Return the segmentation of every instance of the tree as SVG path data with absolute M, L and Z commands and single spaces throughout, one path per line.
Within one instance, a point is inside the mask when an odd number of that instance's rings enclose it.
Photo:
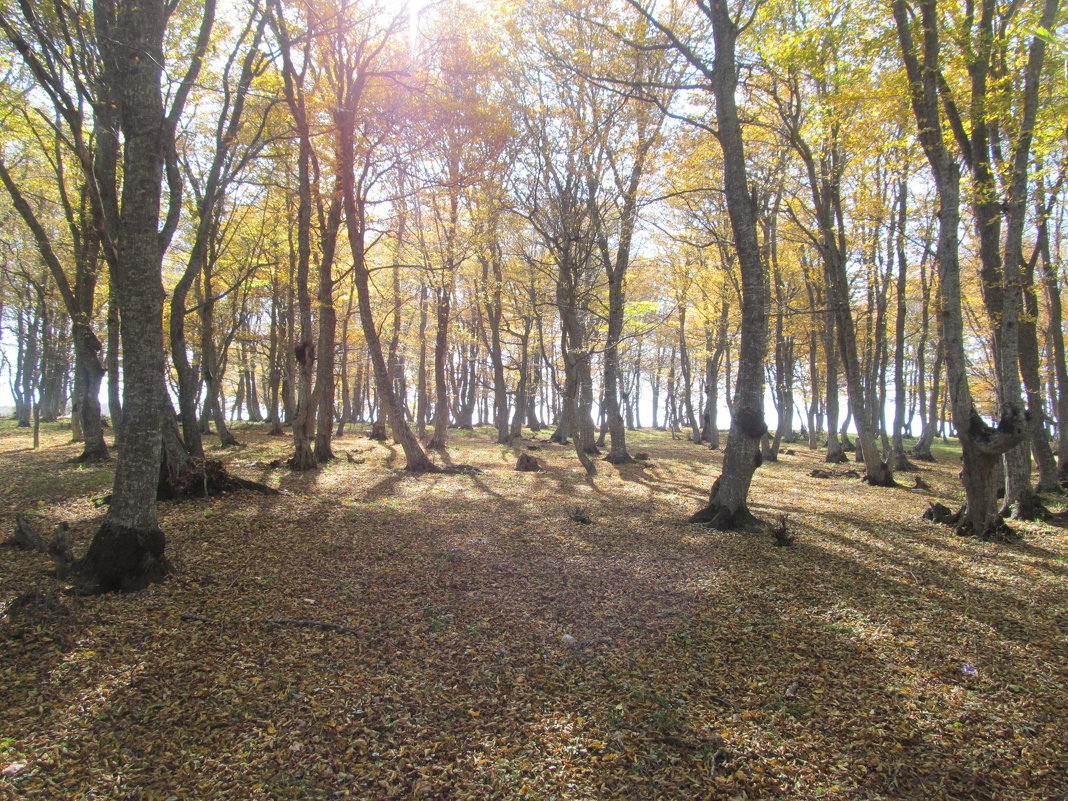
M 226 193 L 241 173 L 259 153 L 264 143 L 263 135 L 271 105 L 267 103 L 252 127 L 252 133 L 243 135 L 245 105 L 253 80 L 263 73 L 267 61 L 257 48 L 263 36 L 267 16 L 257 11 L 250 14 L 225 61 L 220 80 L 223 88 L 219 111 L 209 146 L 193 131 L 188 138 L 196 144 L 184 158 L 195 200 L 195 227 L 186 268 L 171 292 L 169 330 L 171 358 L 178 376 L 178 411 L 185 444 L 192 456 L 204 457 L 197 416 L 196 401 L 202 380 L 208 383 L 209 402 L 216 410 L 219 380 L 210 325 L 215 300 L 210 287 L 213 266 L 209 255 L 215 251 Z M 190 311 L 186 306 L 189 291 L 199 278 L 204 298 L 200 306 L 201 314 L 208 324 L 203 327 L 207 347 L 201 347 L 201 367 L 199 371 L 190 363 L 186 343 L 186 317 Z M 201 152 L 209 150 L 212 155 L 202 175 L 196 175 L 194 165 Z M 219 426 L 222 415 L 218 414 L 215 422 L 222 437 L 226 425 Z
M 149 0 L 135 4 L 120 2 L 113 7 L 99 4 L 96 19 L 98 40 L 107 68 L 105 83 L 118 87 L 119 115 L 123 137 L 123 177 L 120 209 L 113 233 L 117 242 L 114 269 L 122 320 L 123 374 L 123 431 L 111 501 L 105 521 L 95 535 L 83 562 L 87 571 L 103 589 L 134 589 L 161 578 L 169 568 L 164 552 L 165 538 L 157 522 L 156 497 L 162 453 L 165 398 L 164 373 L 162 257 L 170 234 L 166 226 L 160 230 L 161 188 L 168 142 L 185 98 L 180 92 L 166 115 L 160 84 L 164 60 L 163 39 L 167 23 L 167 8 L 163 0 Z M 202 39 L 210 31 L 214 9 L 210 3 L 203 16 Z
M 909 83 L 909 92 L 921 144 L 929 163 L 938 193 L 939 225 L 936 255 L 940 276 L 940 319 L 953 419 L 961 443 L 966 503 L 957 520 L 957 532 L 984 538 L 1001 537 L 1004 524 L 997 510 L 993 468 L 1000 456 L 1020 443 L 1026 435 L 1022 408 L 1010 402 L 1001 409 L 1001 420 L 995 428 L 984 422 L 975 409 L 968 380 L 963 331 L 959 250 L 960 165 L 945 142 L 945 121 L 941 105 L 946 99 L 941 94 L 941 39 L 937 0 L 922 0 L 918 3 L 920 47 L 915 42 L 913 21 L 905 0 L 895 0 L 893 8 L 898 40 Z M 1013 318 L 1002 322 L 1015 327 L 1017 312 L 1010 299 L 1004 312 Z
M 52 57 L 62 48 L 76 48 L 71 27 L 58 26 L 58 34 L 48 30 L 28 5 L 22 7 L 22 27 L 0 14 L 0 29 L 24 58 L 27 67 L 55 107 L 53 119 L 46 119 L 46 129 L 40 131 L 35 112 L 24 110 L 23 140 L 31 139 L 44 148 L 67 229 L 67 240 L 62 248 L 22 191 L 27 175 L 18 180 L 0 157 L 0 178 L 18 214 L 30 230 L 41 257 L 59 291 L 70 322 L 75 354 L 75 386 L 74 411 L 84 444 L 83 451 L 76 461 L 88 462 L 107 460 L 98 392 L 106 370 L 101 357 L 102 345 L 93 328 L 96 287 L 102 262 L 99 210 L 94 183 L 84 177 L 83 168 L 94 162 L 93 139 L 85 133 L 90 121 L 85 119 L 84 101 L 89 98 L 84 76 L 69 68 L 65 60 Z M 74 280 L 70 280 L 59 253 L 70 249 Z M 74 16 L 76 10 L 63 8 L 57 13 Z M 72 97 L 68 87 L 73 85 L 75 93 Z
M 713 484 L 708 504 L 689 519 L 723 530 L 744 525 L 753 518 L 746 505 L 752 476 L 761 463 L 760 439 L 767 431 L 763 410 L 763 364 L 767 349 L 767 303 L 766 270 L 758 235 L 756 210 L 748 179 L 745 146 L 737 105 L 738 77 L 735 48 L 738 37 L 753 22 L 743 5 L 732 13 L 725 0 L 695 0 L 697 20 L 710 29 L 713 53 L 703 51 L 699 35 L 690 39 L 634 0 L 627 1 L 663 33 L 705 82 L 705 88 L 715 99 L 716 136 L 723 153 L 723 188 L 741 276 L 741 337 L 737 381 L 733 398 L 731 426 L 724 454 L 723 471 Z
M 833 38 L 842 24 L 833 10 L 824 30 L 813 27 L 806 33 L 817 38 L 824 47 L 804 49 L 778 61 L 777 68 L 785 66 L 784 75 L 772 89 L 784 136 L 800 158 L 810 195 L 810 209 L 814 222 L 814 230 L 802 225 L 797 214 L 794 218 L 806 233 L 822 259 L 829 307 L 833 314 L 838 353 L 845 369 L 847 389 L 865 469 L 865 480 L 876 486 L 893 485 L 892 471 L 878 451 L 872 407 L 881 408 L 878 400 L 864 383 L 863 366 L 858 352 L 856 329 L 853 317 L 847 266 L 849 250 L 844 222 L 843 186 L 849 155 L 845 139 L 850 105 L 835 97 L 844 86 L 857 83 L 857 70 L 845 65 L 860 65 L 858 58 L 838 57 L 843 44 Z M 809 103 L 814 107 L 815 143 L 807 130 Z
M 396 116 L 389 113 L 394 104 L 402 102 L 403 88 L 395 83 L 396 73 L 389 70 L 385 57 L 390 54 L 389 46 L 401 22 L 400 17 L 383 20 L 373 14 L 348 27 L 349 34 L 338 45 L 336 122 L 338 141 L 337 160 L 340 189 L 357 294 L 359 316 L 376 383 L 377 391 L 394 438 L 404 451 L 407 471 L 418 473 L 437 471 L 411 430 L 384 356 L 371 304 L 370 266 L 367 257 L 372 195 L 382 174 L 382 164 L 375 159 L 381 154 L 378 148 L 395 126 Z M 357 149 L 357 137 L 368 146 Z M 378 114 L 365 112 L 369 109 L 380 110 Z

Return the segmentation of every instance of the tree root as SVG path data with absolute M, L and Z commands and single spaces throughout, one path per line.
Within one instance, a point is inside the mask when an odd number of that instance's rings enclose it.
M 84 451 L 78 456 L 66 461 L 67 464 L 104 464 L 113 461 L 106 451 L 93 450 L 91 451 Z
M 542 467 L 537 458 L 528 453 L 521 453 L 518 458 L 517 462 L 514 469 L 521 472 L 534 472 L 541 471 Z
M 1044 505 L 1038 495 L 1033 492 L 1027 492 L 1024 497 L 1011 504 L 1004 507 L 999 511 L 1002 516 L 1016 521 L 1041 521 L 1048 520 L 1052 515 L 1051 511 Z
M 876 472 L 874 476 L 867 472 L 862 478 L 863 482 L 871 486 L 885 488 L 901 486 L 893 479 L 893 474 L 883 462 Z
M 459 464 L 461 465 L 449 465 L 439 468 L 438 472 L 445 475 L 483 475 L 484 471 L 471 465 Z
M 278 490 L 262 483 L 238 477 L 228 472 L 222 462 L 212 459 L 192 459 L 189 464 L 175 476 L 170 476 L 165 480 L 161 477 L 157 498 L 165 500 L 181 500 L 214 496 L 243 489 L 255 491 L 265 495 L 280 495 Z
M 28 516 L 18 513 L 13 536 L 1 544 L 5 546 L 47 554 L 51 557 L 55 565 L 55 574 L 57 578 L 64 579 L 72 572 L 74 565 L 68 532 L 69 526 L 64 521 L 56 525 L 51 539 L 47 541 L 35 528 Z
M 756 523 L 756 519 L 744 505 L 733 511 L 728 507 L 712 500 L 707 506 L 690 516 L 686 522 L 691 523 L 698 523 L 717 530 L 724 531 L 745 529 Z
M 852 478 L 856 479 L 861 477 L 857 471 L 852 469 L 839 472 L 831 470 L 819 468 L 815 468 L 808 473 L 811 477 L 823 479 L 837 478 Z
M 976 531 L 974 524 L 967 519 L 965 506 L 955 512 L 940 503 L 931 503 L 923 515 L 924 519 L 934 523 L 952 527 L 955 535 L 962 537 L 975 537 L 979 540 L 1006 543 L 1018 540 L 1019 536 L 999 515 L 983 531 Z
M 789 517 L 785 514 L 781 514 L 776 525 L 771 530 L 774 540 L 774 544 L 778 547 L 788 547 L 794 544 L 796 538 L 795 534 L 790 531 L 789 524 Z
M 15 598 L 3 609 L 2 614 L 13 620 L 20 618 L 27 618 L 38 622 L 60 616 L 69 615 L 69 610 L 63 603 L 59 595 L 55 590 L 45 591 L 34 588 L 24 592 Z
M 962 517 L 964 510 L 963 508 L 955 513 L 946 506 L 940 503 L 931 503 L 923 514 L 923 519 L 936 524 L 955 526 Z
M 919 472 L 920 468 L 908 459 L 907 455 L 903 453 L 898 453 L 893 458 L 893 468 L 894 472 Z
M 1021 537 L 999 516 L 996 523 L 987 526 L 985 530 L 977 532 L 972 525 L 966 522 L 959 523 L 953 530 L 956 535 L 962 537 L 975 537 L 981 541 L 990 542 L 1008 543 L 1018 541 Z

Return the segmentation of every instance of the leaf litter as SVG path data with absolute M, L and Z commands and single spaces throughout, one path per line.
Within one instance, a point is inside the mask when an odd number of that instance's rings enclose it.
M 812 478 L 821 454 L 802 449 L 756 472 L 751 499 L 762 530 L 724 534 L 681 522 L 705 497 L 721 455 L 651 431 L 631 435 L 653 462 L 601 469 L 589 483 L 568 448 L 539 443 L 540 473 L 515 472 L 516 450 L 490 445 L 485 432 L 454 434 L 449 458 L 481 472 L 414 477 L 399 471 L 392 449 L 352 435 L 338 445 L 362 455 L 305 475 L 267 468 L 285 446 L 249 428 L 230 469 L 285 491 L 275 498 L 241 492 L 220 499 L 160 505 L 176 573 L 161 584 L 130 596 L 62 597 L 62 613 L 46 605 L 0 621 L 0 798 L 69 799 L 613 799 L 1047 799 L 1068 794 L 1063 725 L 1068 716 L 1067 531 L 1054 525 L 1022 525 L 1024 540 L 1007 546 L 962 539 L 919 518 L 929 501 L 960 503 L 951 450 L 923 473 L 930 492 Z M 41 451 L 14 451 L 14 429 L 0 429 L 8 456 L 0 466 L 6 525 L 44 496 L 43 516 L 68 522 L 75 553 L 83 552 L 102 516 L 91 500 L 107 489 L 107 470 L 88 474 L 61 463 L 74 452 L 57 430 Z M 0 605 L 30 590 L 43 595 L 62 589 L 42 556 L 8 550 L 0 555 Z M 794 545 L 776 548 L 772 530 L 785 514 Z M 560 510 L 582 509 L 590 523 L 578 526 Z

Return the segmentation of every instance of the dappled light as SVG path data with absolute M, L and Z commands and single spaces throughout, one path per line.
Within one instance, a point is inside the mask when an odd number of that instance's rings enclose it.
M 476 432 L 453 434 L 449 458 L 480 468 L 480 474 L 417 477 L 387 466 L 391 451 L 353 433 L 335 443 L 362 461 L 340 459 L 276 497 L 248 493 L 161 506 L 175 574 L 136 596 L 63 597 L 63 612 L 5 622 L 5 764 L 26 763 L 16 785 L 21 796 L 51 798 L 56 786 L 94 786 L 113 796 L 134 788 L 144 796 L 310 797 L 597 798 L 644 796 L 947 798 L 1052 797 L 1063 788 L 1064 618 L 1068 530 L 1037 523 L 1018 544 L 1007 546 L 956 537 L 915 513 L 932 497 L 950 501 L 956 477 L 946 462 L 923 468 L 933 492 L 868 487 L 856 479 L 819 480 L 806 475 L 823 455 L 803 449 L 755 476 L 751 504 L 763 524 L 748 533 L 720 533 L 682 522 L 702 490 L 682 478 L 714 475 L 717 455 L 657 432 L 631 432 L 656 463 L 655 476 L 635 482 L 632 464 L 603 470 L 589 483 L 566 445 L 543 447 L 544 473 L 515 473 L 510 452 Z M 58 437 L 29 464 L 4 464 L 2 476 L 51 481 L 56 514 L 70 521 L 80 548 L 98 515 Z M 285 468 L 262 469 L 286 447 L 251 428 L 235 428 L 248 447 L 230 456 L 232 471 L 282 486 L 293 478 Z M 2 594 L 44 583 L 37 558 L 5 553 Z M 769 530 L 778 513 L 787 513 L 796 544 L 776 549 Z M 570 519 L 576 504 L 587 510 L 589 525 Z

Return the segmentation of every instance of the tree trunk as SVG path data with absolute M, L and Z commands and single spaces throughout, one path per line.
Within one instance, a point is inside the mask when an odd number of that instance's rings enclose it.
M 77 373 L 76 388 L 78 397 L 76 412 L 80 422 L 83 444 L 83 452 L 74 460 L 81 463 L 107 461 L 108 452 L 104 437 L 99 396 L 99 392 L 106 369 L 100 359 L 101 344 L 94 334 L 89 330 L 75 333 L 75 369 Z
M 315 398 L 317 405 L 317 418 L 313 452 L 317 464 L 323 464 L 334 458 L 331 441 L 333 430 L 335 402 L 335 364 L 336 312 L 333 299 L 334 282 L 332 272 L 342 208 L 340 193 L 335 192 L 328 211 L 325 229 L 321 235 L 322 242 L 319 269 L 318 306 L 318 359 L 315 382 Z
M 930 379 L 930 398 L 928 410 L 921 435 L 911 451 L 911 455 L 915 458 L 924 461 L 932 462 L 936 461 L 931 450 L 938 426 L 939 410 L 940 379 L 944 362 L 944 350 L 942 341 L 939 341 L 936 352 L 935 361 L 931 370 Z
M 691 441 L 699 444 L 701 440 L 701 433 L 694 410 L 692 399 L 692 373 L 686 331 L 686 307 L 683 303 L 679 303 L 679 349 L 680 369 L 682 380 L 682 390 L 683 408 L 686 414 L 686 419 L 691 432 L 690 437 Z
M 691 517 L 691 522 L 700 522 L 719 529 L 728 529 L 743 525 L 753 518 L 746 505 L 752 477 L 760 462 L 759 440 L 767 430 L 763 413 L 764 361 L 767 349 L 767 290 L 764 265 L 757 236 L 757 224 L 754 202 L 749 190 L 743 138 L 736 105 L 737 75 L 735 60 L 735 45 L 738 29 L 724 0 L 709 0 L 706 14 L 711 18 L 716 57 L 710 75 L 715 98 L 720 143 L 723 154 L 724 192 L 740 268 L 742 289 L 742 323 L 737 385 L 734 395 L 731 425 L 724 454 L 723 471 L 712 485 L 708 505 Z
M 450 314 L 452 289 L 450 281 L 437 289 L 436 310 L 436 328 L 434 354 L 435 405 L 433 423 L 433 433 L 427 447 L 433 449 L 444 449 L 446 445 L 449 420 L 449 396 L 447 383 L 446 368 L 448 357 L 448 327 Z M 450 269 L 447 274 L 452 274 Z
M 353 266 L 353 275 L 356 287 L 359 316 L 382 408 L 386 415 L 395 441 L 400 445 L 405 455 L 406 469 L 411 472 L 439 472 L 438 468 L 429 459 L 408 425 L 403 408 L 398 399 L 383 352 L 371 305 L 370 272 L 365 260 L 366 211 L 365 198 L 358 196 L 355 179 L 354 108 L 338 114 L 339 130 L 339 173 L 341 178 L 344 212 Z
M 898 264 L 896 291 L 894 354 L 895 367 L 894 374 L 895 408 L 892 437 L 892 451 L 893 469 L 899 471 L 915 470 L 916 468 L 908 459 L 904 449 L 903 432 L 906 407 L 905 360 L 906 283 L 907 277 L 907 260 L 905 250 L 905 235 L 907 192 L 907 181 L 902 177 L 898 187 L 898 214 L 895 245 Z
M 123 378 L 122 433 L 111 501 L 104 523 L 96 533 L 83 560 L 83 570 L 104 590 L 135 590 L 162 578 L 170 568 L 164 554 L 165 539 L 156 519 L 156 496 L 161 453 L 161 411 L 165 397 L 164 374 L 162 251 L 159 229 L 165 126 L 160 85 L 166 15 L 163 0 L 146 0 L 135 5 L 119 4 L 113 30 L 98 18 L 97 37 L 115 70 L 103 78 L 121 82 L 120 105 L 124 143 L 122 199 L 115 281 L 122 318 Z
M 1062 302 L 1057 270 L 1051 257 L 1048 228 L 1045 222 L 1040 229 L 1040 262 L 1042 266 L 1042 280 L 1047 301 L 1047 313 L 1049 320 L 1049 341 L 1051 368 L 1056 389 L 1056 410 L 1058 449 L 1058 468 L 1059 476 L 1062 481 L 1068 481 L 1068 369 L 1064 340 Z
M 428 418 L 427 356 L 426 333 L 428 321 L 428 289 L 425 283 L 420 285 L 419 326 L 418 332 L 419 350 L 419 363 L 418 361 L 416 412 L 417 435 L 421 438 L 425 437 Z

